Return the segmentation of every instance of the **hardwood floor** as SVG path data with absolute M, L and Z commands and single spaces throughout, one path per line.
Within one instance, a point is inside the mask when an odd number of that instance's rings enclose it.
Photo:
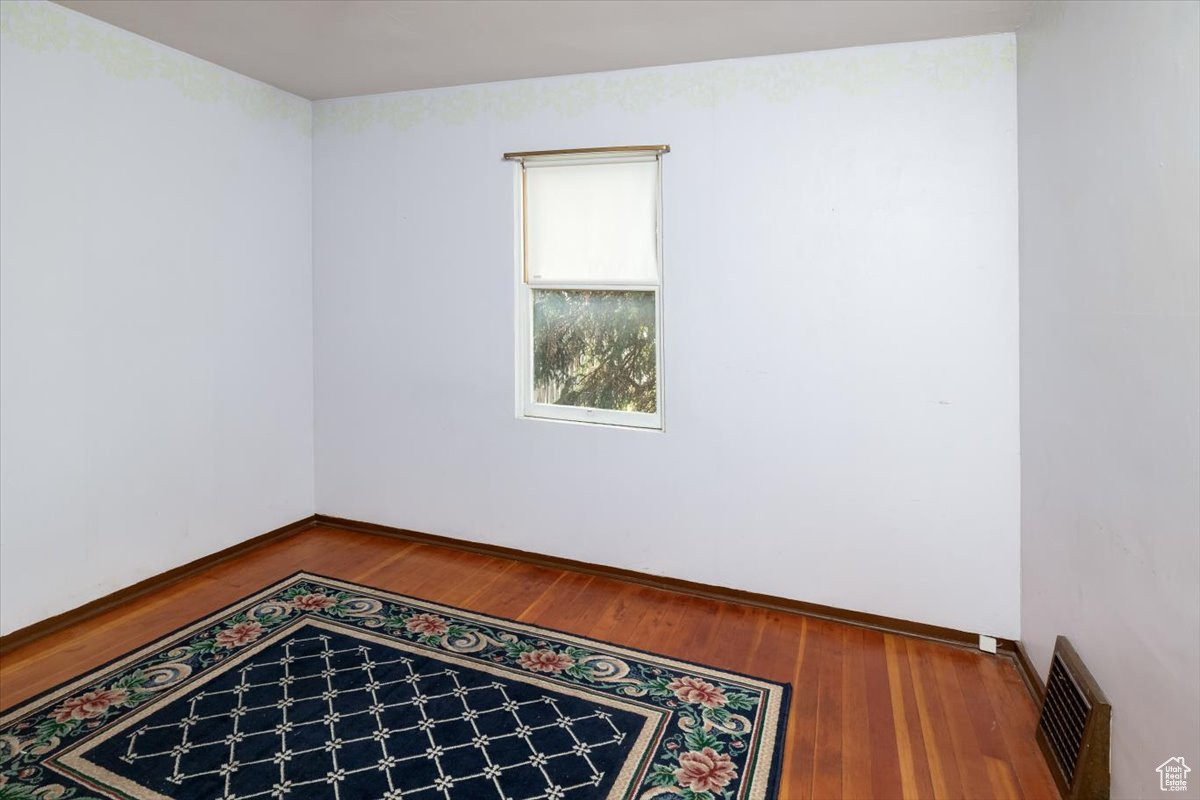
M 783 768 L 781 800 L 844 798 L 1058 798 L 1058 792 L 1033 739 L 1037 710 L 1011 660 L 972 650 L 800 616 L 673 593 L 634 584 L 439 547 L 318 526 L 220 565 L 86 622 L 10 652 L 0 664 L 0 708 L 6 708 L 302 569 L 333 577 L 790 683 L 794 689 Z

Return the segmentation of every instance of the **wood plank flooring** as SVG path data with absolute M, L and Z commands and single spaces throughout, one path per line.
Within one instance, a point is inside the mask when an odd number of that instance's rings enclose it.
M 644 586 L 446 548 L 318 526 L 216 566 L 179 583 L 9 653 L 0 664 L 0 708 L 6 708 L 302 569 L 354 582 L 791 683 L 793 693 L 780 797 L 784 800 L 892 798 L 1055 798 L 1059 796 L 1034 740 L 1037 710 L 1011 660 L 972 650 L 795 615 L 657 590 Z

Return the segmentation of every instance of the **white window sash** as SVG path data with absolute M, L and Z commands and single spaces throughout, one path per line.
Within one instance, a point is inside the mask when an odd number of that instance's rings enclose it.
M 533 294 L 534 290 L 575 289 L 580 287 L 522 285 L 520 289 L 521 312 L 519 318 L 520 335 L 518 342 L 519 415 L 528 418 L 561 420 L 645 429 L 663 430 L 663 349 L 661 345 L 662 315 L 661 290 L 655 286 L 632 285 L 606 286 L 604 290 L 614 291 L 653 292 L 655 305 L 655 342 L 656 372 L 655 389 L 656 393 L 655 412 L 640 412 L 540 403 L 534 401 L 534 379 L 532 346 L 533 336 Z

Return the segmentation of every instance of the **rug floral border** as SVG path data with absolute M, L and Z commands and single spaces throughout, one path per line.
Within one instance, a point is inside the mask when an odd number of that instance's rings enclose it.
M 576 686 L 671 712 L 671 732 L 663 736 L 636 789 L 637 800 L 767 800 L 776 796 L 790 686 L 531 625 L 301 571 L 192 624 L 0 715 L 0 800 L 66 800 L 79 797 L 76 788 L 54 783 L 43 764 L 48 758 L 229 657 L 269 633 L 304 616 L 329 619 L 396 638 L 430 650 L 521 669 L 568 688 Z

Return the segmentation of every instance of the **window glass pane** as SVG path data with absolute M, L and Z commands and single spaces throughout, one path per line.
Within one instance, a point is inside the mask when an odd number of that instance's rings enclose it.
M 526 264 L 530 283 L 547 283 L 567 281 L 589 282 L 658 283 L 657 252 L 657 225 L 658 165 L 656 160 L 629 163 L 527 166 L 525 177 Z
M 655 296 L 653 292 L 632 291 L 532 290 L 533 314 L 532 349 L 534 402 L 624 411 L 656 412 Z

